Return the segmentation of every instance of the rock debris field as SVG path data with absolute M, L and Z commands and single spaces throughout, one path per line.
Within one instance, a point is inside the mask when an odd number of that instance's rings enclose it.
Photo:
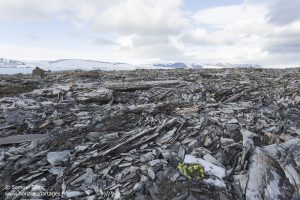
M 300 68 L 288 69 L 236 69 L 198 69 L 113 71 L 81 71 L 47 72 L 44 77 L 40 78 L 29 75 L 0 75 L 0 199 L 98 199 L 175 200 L 218 199 L 222 200 L 241 199 L 300 199 Z

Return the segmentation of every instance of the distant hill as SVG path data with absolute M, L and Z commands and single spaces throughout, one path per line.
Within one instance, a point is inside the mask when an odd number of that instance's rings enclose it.
M 0 67 L 6 67 L 4 68 L 13 67 L 17 67 L 21 65 L 24 65 L 25 63 L 18 61 L 8 59 L 2 58 L 0 58 Z
M 70 70 L 80 69 L 87 70 L 104 70 L 108 71 L 113 70 L 123 70 L 146 69 L 168 69 L 189 68 L 193 69 L 208 68 L 236 68 L 241 67 L 243 68 L 248 67 L 257 68 L 261 68 L 261 65 L 251 64 L 241 64 L 219 63 L 212 64 L 210 63 L 203 64 L 193 63 L 176 62 L 170 63 L 158 63 L 150 64 L 134 65 L 125 63 L 113 62 L 106 62 L 90 60 L 74 59 L 65 59 L 42 61 L 21 61 L 13 60 L 2 58 L 0 58 L 0 68 L 15 68 L 19 67 L 23 68 L 25 67 L 32 68 L 39 67 L 44 69 L 53 71 Z
M 262 68 L 262 66 L 257 64 L 239 64 L 223 63 L 207 63 L 202 65 L 204 66 L 202 67 L 207 68 Z
M 188 66 L 184 63 L 179 62 L 175 62 L 175 63 L 159 64 L 153 64 L 153 66 L 160 67 L 176 68 L 187 68 Z

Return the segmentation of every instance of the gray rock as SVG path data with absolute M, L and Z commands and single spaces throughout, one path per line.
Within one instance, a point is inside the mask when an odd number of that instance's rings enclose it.
M 293 191 L 294 189 L 283 171 L 278 163 L 269 155 L 258 148 L 256 148 L 253 156 L 249 171 L 249 179 L 247 183 L 245 195 L 247 199 L 254 199 L 252 198 L 261 199 L 291 199 L 292 197 L 290 191 Z
M 210 136 L 206 136 L 205 143 L 204 141 L 204 146 L 208 146 L 212 144 L 212 140 L 211 140 Z
M 53 166 L 48 170 L 51 174 L 58 175 L 62 175 L 65 170 L 65 167 L 61 167 Z
M 86 193 L 79 191 L 70 191 L 68 189 L 65 193 L 65 197 L 70 198 L 79 197 L 84 195 Z
M 149 166 L 153 167 L 159 164 L 167 164 L 169 163 L 165 160 L 163 159 L 156 159 L 154 160 L 153 160 L 148 163 L 149 165 Z
M 137 195 L 135 198 L 135 200 L 147 200 L 146 196 L 144 195 Z
M 204 155 L 203 158 L 205 160 L 211 163 L 220 167 L 225 168 L 218 160 L 211 155 L 211 154 L 208 153 Z
M 40 78 L 43 78 L 45 75 L 45 70 L 41 69 L 40 67 L 36 67 L 32 72 L 32 76 Z
M 80 101 L 91 102 L 105 103 L 111 100 L 113 96 L 113 94 L 111 90 L 103 88 L 99 88 L 101 89 L 94 90 L 90 92 L 84 93 L 80 93 L 77 97 L 76 99 Z
M 152 160 L 156 157 L 155 156 L 152 152 L 149 152 L 140 156 L 140 160 L 142 163 L 151 161 Z
M 234 143 L 234 140 L 230 138 L 225 138 L 221 137 L 220 139 L 221 145 L 226 146 Z
M 227 125 L 226 123 L 226 131 L 227 129 L 228 133 L 232 133 L 233 132 L 239 128 L 239 125 L 237 124 L 232 124 L 228 123 Z
M 155 173 L 151 167 L 149 167 L 148 170 L 148 175 L 153 181 L 155 178 Z
M 49 152 L 47 155 L 47 161 L 52 165 L 57 165 L 62 164 L 62 163 L 67 161 L 71 155 L 70 152 L 71 151 L 66 150 L 65 151 L 55 152 Z
M 80 199 L 173 199 L 245 199 L 299 199 L 300 177 L 299 178 L 300 161 L 299 132 L 300 112 L 299 108 L 300 68 L 288 69 L 234 69 L 196 69 L 104 71 L 81 71 L 49 72 L 41 79 L 36 79 L 29 75 L 0 75 L 0 187 L 10 185 L 29 186 L 23 191 L 37 191 L 37 186 L 43 191 L 61 191 L 61 196 L 53 198 Z M 179 168 L 181 162 L 203 164 L 205 177 L 187 177 Z M 19 190 L 8 190 L 4 192 L 19 192 Z M 116 67 L 123 64 L 115 63 Z
M 193 196 L 193 195 L 189 195 L 189 197 L 185 200 L 196 200 L 198 199 Z
M 90 141 L 94 142 L 98 142 L 100 139 L 100 138 L 103 134 L 104 133 L 94 132 L 89 132 L 86 136 Z
M 185 200 L 189 197 L 189 193 L 185 192 L 185 193 L 179 195 L 171 199 L 174 200 Z

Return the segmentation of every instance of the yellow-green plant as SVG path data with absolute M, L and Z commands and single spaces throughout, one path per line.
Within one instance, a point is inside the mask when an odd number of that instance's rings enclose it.
M 190 179 L 201 179 L 205 177 L 205 173 L 204 168 L 202 165 L 198 164 L 191 164 L 183 163 L 179 162 L 177 167 L 182 174 L 186 177 Z

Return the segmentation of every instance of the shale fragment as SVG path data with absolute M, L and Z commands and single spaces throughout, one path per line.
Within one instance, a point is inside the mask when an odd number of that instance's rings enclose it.
M 273 69 L 235 69 L 198 69 L 113 71 L 109 72 L 97 71 L 82 71 L 48 72 L 43 78 L 29 75 L 0 75 L 0 199 L 16 199 L 37 198 L 25 196 L 34 192 L 50 192 L 43 199 L 163 199 L 167 200 L 222 199 L 299 199 L 300 175 L 300 69 L 277 70 Z M 24 192 L 17 197 L 10 194 Z

